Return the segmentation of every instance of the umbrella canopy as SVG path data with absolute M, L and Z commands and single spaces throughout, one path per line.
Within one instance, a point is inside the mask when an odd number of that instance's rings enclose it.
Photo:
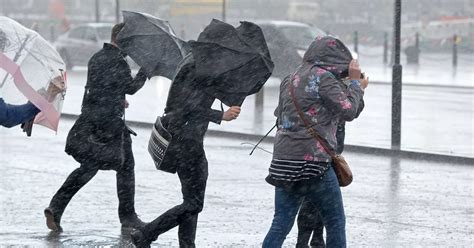
M 235 28 L 231 25 L 221 21 L 214 19 L 211 22 L 199 36 L 198 40 L 189 42 L 194 59 L 196 70 L 196 76 L 208 93 L 219 99 L 228 106 L 241 105 L 246 97 L 259 91 L 263 86 L 273 71 L 274 65 L 271 59 L 265 39 L 259 26 L 250 22 L 241 22 L 240 26 Z
M 117 41 L 118 46 L 140 66 L 145 69 L 149 76 L 162 76 L 173 79 L 178 64 L 189 51 L 186 42 L 178 38 L 170 25 L 167 21 L 159 19 L 149 14 L 126 11 L 123 11 L 124 21 L 125 25 L 121 32 L 118 34 Z
M 0 16 L 0 94 L 8 103 L 15 104 L 21 104 L 26 102 L 26 98 L 42 111 L 36 116 L 35 123 L 43 125 L 53 130 L 57 131 L 61 111 L 65 92 L 57 95 L 53 98 L 47 94 L 48 88 L 54 84 L 61 88 L 65 89 L 65 85 L 57 85 L 64 84 L 65 70 L 65 64 L 58 53 L 51 44 L 34 31 L 27 28 L 15 21 L 9 18 Z

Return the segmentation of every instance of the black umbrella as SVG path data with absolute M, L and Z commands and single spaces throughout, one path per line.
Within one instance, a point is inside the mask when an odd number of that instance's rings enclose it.
M 196 74 L 198 80 L 208 93 L 219 99 L 228 106 L 241 105 L 246 96 L 253 94 L 259 91 L 270 76 L 272 72 L 274 65 L 272 61 L 262 32 L 259 26 L 250 22 L 241 22 L 240 26 L 236 28 L 224 22 L 214 19 L 212 21 L 199 36 L 198 40 L 189 42 L 194 59 Z
M 162 76 L 173 79 L 177 66 L 184 56 L 189 52 L 189 48 L 186 42 L 177 37 L 172 28 L 168 22 L 157 18 L 148 14 L 128 11 L 123 11 L 124 21 L 125 25 L 121 32 L 118 34 L 117 41 L 118 46 L 126 53 L 140 66 L 145 69 L 149 76 Z

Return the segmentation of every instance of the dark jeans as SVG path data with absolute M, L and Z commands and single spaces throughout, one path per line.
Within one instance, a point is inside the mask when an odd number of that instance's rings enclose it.
M 305 199 L 299 211 L 297 219 L 298 233 L 296 248 L 309 248 L 308 244 L 311 238 L 310 248 L 325 248 L 323 233 L 324 225 L 319 211 L 315 205 L 311 203 L 311 201 Z
M 313 248 L 325 248 L 323 233 L 324 225 L 319 211 L 315 205 L 311 203 L 311 201 L 305 199 L 301 207 L 297 217 L 298 235 L 297 241 L 296 248 L 307 248 L 310 238 L 311 240 L 309 245 Z M 344 151 L 345 128 L 345 122 L 342 122 L 337 125 L 337 130 L 336 134 L 337 144 L 336 151 L 339 155 Z
M 287 235 L 291 230 L 298 211 L 302 203 L 305 198 L 315 205 L 320 211 L 323 222 L 327 231 L 327 236 L 326 241 L 327 247 L 336 248 L 341 248 L 346 247 L 345 226 L 345 217 L 341 192 L 339 186 L 337 178 L 332 167 L 326 173 L 322 180 L 313 183 L 307 190 L 301 191 L 295 190 L 291 191 L 287 191 L 281 188 L 275 187 L 275 212 L 273 221 L 270 229 L 265 238 L 263 244 L 263 248 L 276 248 L 281 247 Z
M 208 174 L 208 166 L 204 151 L 202 142 L 188 140 L 186 141 L 178 141 L 170 143 L 169 150 L 175 152 L 181 156 L 176 156 L 177 162 L 177 173 L 180 180 L 183 199 L 183 203 L 170 209 L 145 226 L 141 231 L 148 240 L 156 240 L 158 236 L 179 225 L 178 235 L 180 247 L 195 247 L 195 240 L 198 215 L 203 209 L 204 200 L 206 185 Z
M 80 167 L 74 170 L 68 177 L 61 187 L 53 197 L 50 203 L 49 207 L 53 210 L 54 214 L 60 218 L 68 204 L 74 195 L 97 174 L 101 164 L 95 161 L 86 159 L 81 163 Z M 135 215 L 134 202 L 135 188 L 134 159 L 132 149 L 131 140 L 128 136 L 124 145 L 125 161 L 123 165 L 118 169 L 116 174 L 117 184 L 117 192 L 119 200 L 118 214 L 120 219 Z

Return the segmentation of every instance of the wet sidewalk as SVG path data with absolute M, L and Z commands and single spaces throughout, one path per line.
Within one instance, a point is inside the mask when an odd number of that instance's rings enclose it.
M 347 217 L 348 247 L 472 247 L 474 243 L 473 204 L 474 167 L 368 155 L 346 152 L 356 178 L 352 185 L 342 189 Z M 63 152 L 67 132 L 72 125 L 71 121 L 63 120 L 57 137 L 49 130 L 35 126 L 32 138 L 27 138 L 19 128 L 0 129 L 0 205 L 2 212 L 0 219 L 0 246 L 60 247 L 83 246 L 131 247 L 128 232 L 121 232 L 117 214 L 117 202 L 115 186 L 115 172 L 102 171 L 75 196 L 65 213 L 62 222 L 64 231 L 60 236 L 51 235 L 45 225 L 43 211 L 52 196 L 68 175 L 78 164 Z M 270 225 L 273 214 L 273 188 L 264 181 L 271 157 L 268 153 L 258 149 L 252 156 L 248 155 L 251 145 L 241 143 L 254 142 L 232 138 L 206 137 L 205 147 L 209 163 L 209 177 L 204 209 L 198 221 L 197 247 L 259 247 Z M 141 218 L 148 222 L 182 200 L 177 176 L 156 170 L 146 150 L 150 130 L 143 128 L 135 128 L 139 136 L 132 139 L 136 163 L 136 208 Z M 173 229 L 159 238 L 153 245 L 159 247 L 177 247 L 177 230 Z M 297 231 L 294 226 L 283 247 L 294 247 Z M 265 142 L 262 147 L 271 151 L 272 145 Z
M 402 111 L 402 149 L 406 150 L 462 156 L 474 157 L 474 146 L 473 142 L 474 132 L 474 87 L 450 87 L 446 85 L 412 85 L 408 84 L 403 86 Z M 391 84 L 373 82 L 367 89 L 364 96 L 365 108 L 359 118 L 347 124 L 346 144 L 374 147 L 390 148 L 391 126 Z M 241 114 L 237 120 L 232 122 L 223 122 L 221 126 L 211 124 L 210 129 L 238 133 L 263 135 L 275 124 L 275 118 L 273 112 L 278 102 L 280 80 L 271 77 L 264 87 L 263 104 L 255 105 L 256 95 L 248 96 L 243 105 Z M 133 96 L 127 96 L 130 106 L 126 113 L 126 118 L 129 120 L 153 123 L 158 115 L 163 114 L 168 92 L 170 81 L 161 77 L 156 77 L 146 83 L 144 87 Z M 86 71 L 72 71 L 68 74 L 69 86 L 63 110 L 64 113 L 79 114 L 86 77 Z M 220 104 L 217 100 L 212 108 L 220 109 Z

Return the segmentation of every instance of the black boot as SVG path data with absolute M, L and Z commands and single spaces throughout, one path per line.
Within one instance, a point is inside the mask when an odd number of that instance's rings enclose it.
M 147 248 L 151 247 L 151 241 L 147 239 L 143 233 L 138 229 L 135 229 L 135 230 L 131 232 L 131 240 L 134 245 L 138 248 Z
M 136 228 L 136 229 L 144 227 L 146 224 L 145 222 L 141 221 L 139 217 L 135 214 L 133 214 L 125 217 L 121 217 L 120 220 L 120 221 L 122 225 L 122 228 Z
M 44 212 L 46 219 L 46 223 L 47 227 L 53 231 L 57 232 L 61 232 L 63 231 L 61 226 L 60 225 L 60 221 L 61 217 L 56 213 L 54 212 L 52 208 L 49 207 L 45 209 Z

